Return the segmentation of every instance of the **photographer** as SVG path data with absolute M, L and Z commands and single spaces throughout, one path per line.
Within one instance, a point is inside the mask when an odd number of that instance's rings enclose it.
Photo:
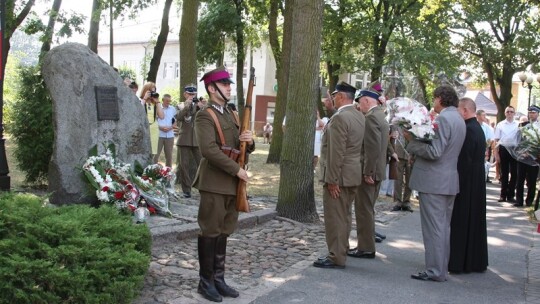
M 178 110 L 176 117 L 179 124 L 179 131 L 177 143 L 178 148 L 177 159 L 177 180 L 181 185 L 184 197 L 187 198 L 191 197 L 191 187 L 194 174 L 194 170 L 190 170 L 191 166 L 190 164 L 192 160 L 195 162 L 195 167 L 198 167 L 201 159 L 201 155 L 194 132 L 194 121 L 196 112 L 200 110 L 199 101 L 197 98 L 197 87 L 193 84 L 185 85 L 183 95 L 185 99 L 183 108 Z
M 159 101 L 159 95 L 156 91 L 156 87 L 154 82 L 147 82 L 143 87 L 140 94 L 141 104 L 145 106 L 145 110 L 149 124 L 150 134 L 151 143 L 152 155 L 156 155 L 157 151 L 159 132 L 157 120 L 158 118 L 163 119 L 164 115 L 163 109 Z

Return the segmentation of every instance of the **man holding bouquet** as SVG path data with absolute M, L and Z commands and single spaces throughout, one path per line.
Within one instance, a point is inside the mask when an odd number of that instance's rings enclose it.
M 454 89 L 449 86 L 440 86 L 434 90 L 433 108 L 438 114 L 434 124 L 436 137 L 429 143 L 415 139 L 410 132 L 404 131 L 404 136 L 409 142 L 406 150 L 415 156 L 415 162 L 413 166 L 410 182 L 410 188 L 419 191 L 421 223 L 425 252 L 426 270 L 410 276 L 414 279 L 425 281 L 435 281 L 442 282 L 447 280 L 450 248 L 450 225 L 455 196 L 459 191 L 459 180 L 457 168 L 458 157 L 464 141 L 466 130 L 465 123 L 457 109 L 458 103 L 458 97 Z

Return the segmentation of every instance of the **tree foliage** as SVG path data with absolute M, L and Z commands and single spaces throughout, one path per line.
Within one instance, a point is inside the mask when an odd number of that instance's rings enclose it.
M 483 1 L 461 0 L 463 1 L 438 2 L 437 8 L 444 11 L 450 12 L 448 28 L 453 33 L 462 39 L 456 44 L 460 53 L 464 55 L 467 62 L 481 67 L 486 74 L 491 91 L 491 95 L 498 108 L 498 120 L 504 119 L 504 108 L 510 104 L 512 96 L 512 77 L 516 72 L 524 70 L 540 61 L 540 18 L 538 14 L 539 5 L 529 1 L 513 0 L 491 0 Z

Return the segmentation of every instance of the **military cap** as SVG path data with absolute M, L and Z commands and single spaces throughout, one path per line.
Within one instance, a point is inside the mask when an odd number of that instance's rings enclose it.
M 362 89 L 357 92 L 355 99 L 355 101 L 358 101 L 360 98 L 365 96 L 370 97 L 376 100 L 378 100 L 381 95 L 379 92 L 369 89 Z
M 529 112 L 533 112 L 540 113 L 540 107 L 536 105 L 533 105 L 529 107 L 528 110 Z
M 184 92 L 191 93 L 197 93 L 197 88 L 195 84 L 189 84 L 184 87 Z
M 210 83 L 214 82 L 229 83 L 235 83 L 230 79 L 230 75 L 228 72 L 224 67 L 220 67 L 220 68 L 215 69 L 204 74 L 200 80 L 200 81 L 204 81 L 204 84 L 207 85 Z
M 357 89 L 349 84 L 345 82 L 342 81 L 336 85 L 335 90 L 331 93 L 332 95 L 338 92 L 348 92 L 353 94 L 355 93 Z

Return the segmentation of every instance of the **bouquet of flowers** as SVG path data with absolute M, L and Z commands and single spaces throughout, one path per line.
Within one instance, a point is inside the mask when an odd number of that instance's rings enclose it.
M 126 210 L 135 210 L 139 197 L 139 192 L 128 179 L 128 173 L 130 168 L 129 164 L 124 164 L 116 161 L 113 152 L 108 148 L 106 153 L 98 156 L 90 156 L 83 165 L 82 169 L 89 182 L 96 190 L 96 195 L 99 201 L 105 203 L 114 203 L 119 209 Z
M 165 167 L 159 164 L 148 165 L 143 171 L 141 176 L 133 174 L 131 175 L 131 179 L 139 190 L 141 196 L 146 202 L 151 213 L 157 212 L 157 213 L 168 216 L 173 216 L 169 208 L 169 199 L 167 191 L 167 186 L 172 187 L 171 184 L 174 185 L 174 178 L 175 176 L 170 167 Z
M 510 154 L 517 160 L 523 163 L 534 166 L 538 166 L 540 162 L 540 122 L 535 122 L 530 125 L 525 126 L 520 128 L 516 135 L 517 139 L 518 145 L 512 149 L 509 149 Z
M 432 120 L 426 107 L 417 101 L 404 97 L 399 97 L 386 101 L 387 106 L 388 120 L 390 124 L 397 125 L 409 131 L 413 135 L 415 139 L 426 142 L 430 142 L 436 137 L 435 132 L 437 126 Z

